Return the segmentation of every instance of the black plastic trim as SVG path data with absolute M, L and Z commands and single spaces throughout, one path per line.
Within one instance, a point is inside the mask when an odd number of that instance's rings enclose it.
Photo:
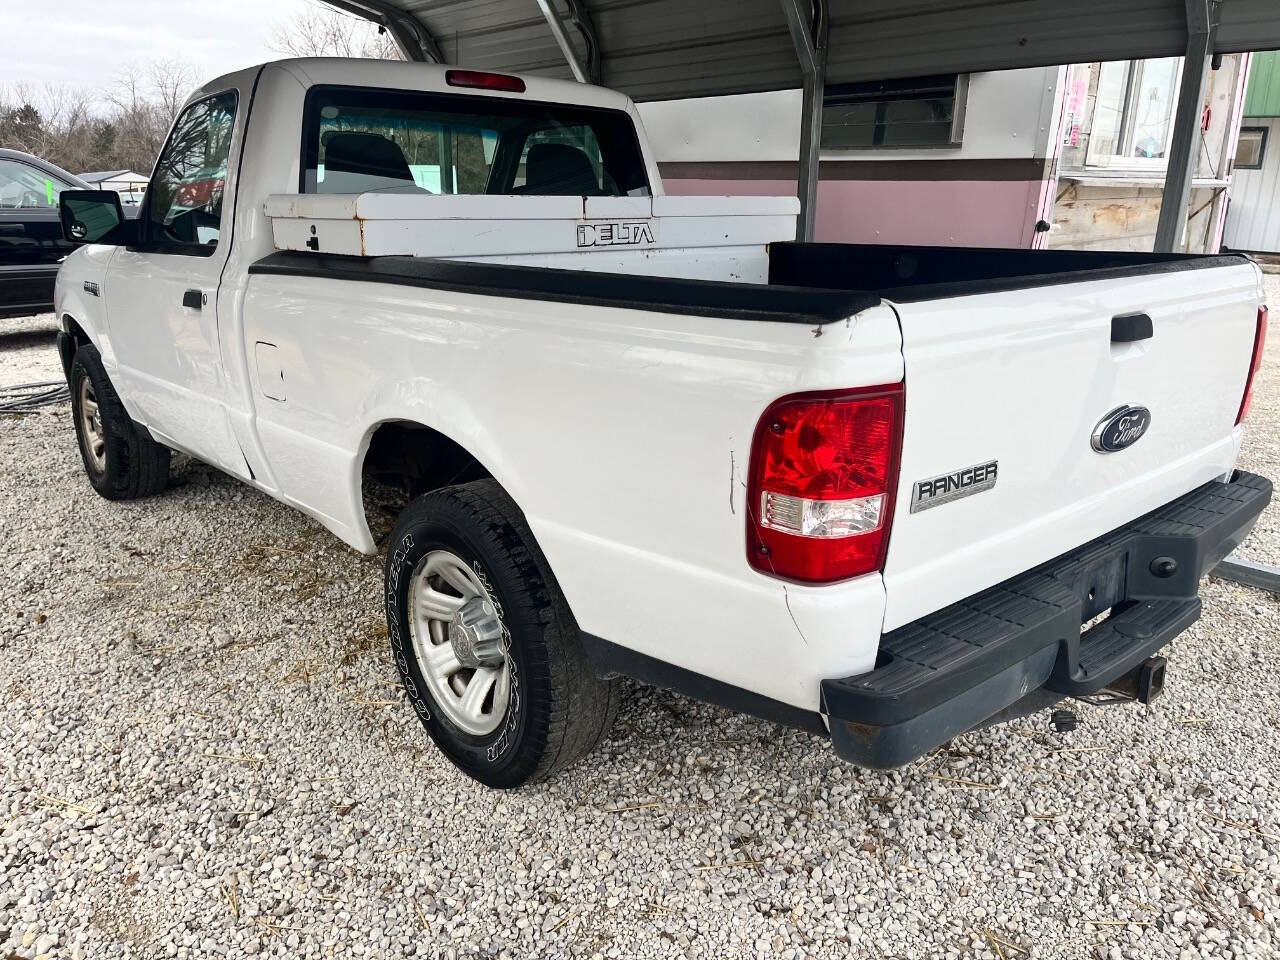
M 1092 695 L 1130 672 L 1200 617 L 1199 585 L 1201 578 L 1242 541 L 1272 497 L 1272 484 L 1264 478 L 1238 471 L 1229 483 L 1213 481 L 1132 522 L 1025 573 L 883 635 L 876 668 L 867 674 L 822 681 L 822 708 L 831 718 L 831 735 L 839 755 L 858 764 L 880 768 L 899 766 L 980 723 L 1038 689 L 1067 696 Z M 1082 634 L 1081 624 L 1108 610 L 1111 615 Z
M 952 298 L 1066 284 L 1169 274 L 1189 270 L 1233 266 L 1252 262 L 1244 255 L 1185 255 L 1187 259 L 1164 262 L 1144 263 L 1112 267 L 1086 268 L 1061 272 L 1012 277 L 994 278 L 924 286 L 888 288 L 881 291 L 885 299 L 902 303 Z M 1085 251 L 1064 251 L 1078 254 Z
M 404 285 L 476 294 L 636 309 L 678 314 L 816 325 L 841 321 L 880 303 L 882 298 L 900 303 L 1237 265 L 1252 262 L 1241 254 L 1215 255 L 1163 254 L 778 242 L 771 245 L 768 285 L 403 257 L 362 257 L 279 251 L 250 266 L 249 273 L 335 278 Z
M 1111 343 L 1125 343 L 1136 342 L 1151 338 L 1153 334 L 1153 325 L 1151 317 L 1145 313 L 1118 315 L 1112 318 L 1111 329 Z
M 632 650 L 585 632 L 580 635 L 589 659 L 596 672 L 605 677 L 623 675 L 709 703 L 824 737 L 828 736 L 827 728 L 820 714 L 769 698 Z
M 905 303 L 1073 283 L 1151 275 L 1251 263 L 1249 258 L 1240 254 L 1211 255 L 995 248 L 778 242 L 770 245 L 769 282 L 828 290 L 833 284 L 875 291 L 886 300 Z
M 590 271 L 449 261 L 427 258 L 383 257 L 371 258 L 319 253 L 278 251 L 249 266 L 249 274 L 280 275 L 384 283 L 486 296 L 548 301 L 643 310 L 666 313 L 814 325 L 844 320 L 880 303 L 880 297 L 865 292 L 615 274 Z
M 59 330 L 57 334 L 57 346 L 62 368 L 64 372 L 64 378 L 70 387 L 71 381 L 71 367 L 75 352 L 77 348 L 73 337 L 64 330 Z

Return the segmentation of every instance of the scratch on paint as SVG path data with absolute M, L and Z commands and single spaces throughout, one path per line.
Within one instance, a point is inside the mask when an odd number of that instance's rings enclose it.
M 730 470 L 729 493 L 729 503 L 731 514 L 737 515 L 734 504 L 735 457 L 732 447 L 730 453 Z
M 799 626 L 798 622 L 790 605 L 789 599 L 789 595 L 786 584 L 782 584 L 784 599 L 788 613 L 792 620 L 793 624 L 805 645 L 808 646 L 807 639 Z

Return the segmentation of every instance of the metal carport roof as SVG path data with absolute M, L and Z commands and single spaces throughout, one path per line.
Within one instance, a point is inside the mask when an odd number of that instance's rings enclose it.
M 1184 55 L 1187 43 L 1187 15 L 1183 0 L 827 0 L 830 25 L 827 83 L 836 83 L 1105 60 Z M 781 0 L 547 0 L 565 23 L 579 58 L 586 60 L 587 36 L 594 34 L 602 83 L 642 101 L 800 87 L 802 76 Z M 399 28 L 391 32 L 428 36 L 445 63 L 569 78 L 572 73 L 536 0 L 330 0 L 332 4 Z M 1212 51 L 1225 53 L 1280 48 L 1280 3 L 1275 0 L 1222 0 Z M 436 59 L 428 52 L 408 51 L 413 59 Z M 582 28 L 571 21 L 575 12 L 582 17 Z
M 811 239 L 816 193 L 823 90 L 826 84 L 1108 60 L 1179 56 L 1185 58 L 1165 193 L 1155 248 L 1173 250 L 1183 231 L 1205 81 L 1212 54 L 1280 48 L 1280 0 L 326 0 L 330 4 L 386 25 L 410 59 L 463 64 L 473 68 L 574 77 L 610 86 L 640 101 L 706 96 L 803 87 L 800 190 L 803 210 L 798 236 Z

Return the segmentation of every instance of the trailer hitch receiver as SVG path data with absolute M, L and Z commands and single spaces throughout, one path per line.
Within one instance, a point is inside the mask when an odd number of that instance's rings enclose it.
M 1143 704 L 1149 704 L 1162 694 L 1164 686 L 1167 662 L 1166 658 L 1159 656 L 1149 658 L 1132 671 L 1118 678 L 1105 688 L 1105 692 L 1126 700 L 1136 700 Z

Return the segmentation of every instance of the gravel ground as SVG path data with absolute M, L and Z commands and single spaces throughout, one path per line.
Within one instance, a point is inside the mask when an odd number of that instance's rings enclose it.
M 974 734 L 904 770 L 883 775 L 840 764 L 820 740 L 650 689 L 632 688 L 613 734 L 598 754 L 552 782 L 509 795 L 485 791 L 437 756 L 402 697 L 387 654 L 380 605 L 380 562 L 354 554 L 306 518 L 198 464 L 180 464 L 167 494 L 139 504 L 107 504 L 83 479 L 66 408 L 0 421 L 0 517 L 6 573 L 0 601 L 0 957 L 368 956 L 851 957 L 1117 958 L 1272 957 L 1280 954 L 1280 600 L 1224 581 L 1205 584 L 1205 617 L 1174 645 L 1168 695 L 1152 707 L 1081 708 L 1081 728 L 1054 735 L 1042 716 Z M 58 376 L 51 320 L 0 321 L 0 384 Z M 1280 337 L 1273 338 L 1243 463 L 1280 477 Z M 1277 557 L 1275 510 L 1247 546 L 1248 555 Z

